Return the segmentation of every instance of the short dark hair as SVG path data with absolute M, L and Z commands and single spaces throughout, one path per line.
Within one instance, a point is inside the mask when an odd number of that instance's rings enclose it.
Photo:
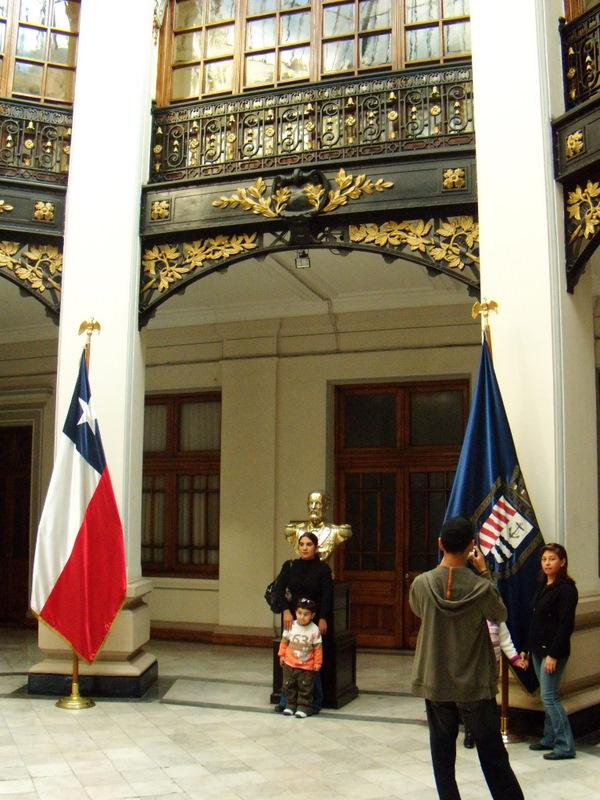
M 296 603 L 296 609 L 300 609 L 307 610 L 314 613 L 316 612 L 316 605 L 314 601 L 308 598 L 302 597 Z
M 475 533 L 473 524 L 467 519 L 463 517 L 455 517 L 446 521 L 442 526 L 440 533 L 440 539 L 445 551 L 452 554 L 463 552 L 474 538 Z

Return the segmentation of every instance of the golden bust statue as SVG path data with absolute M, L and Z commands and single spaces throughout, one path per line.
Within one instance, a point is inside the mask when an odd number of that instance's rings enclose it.
M 295 552 L 298 553 L 298 543 L 303 534 L 310 532 L 316 535 L 319 543 L 318 552 L 322 560 L 326 560 L 338 545 L 344 542 L 352 536 L 351 526 L 347 524 L 336 525 L 323 521 L 324 513 L 329 503 L 329 498 L 324 492 L 314 491 L 309 494 L 307 502 L 309 516 L 307 521 L 290 521 L 285 529 L 285 535 L 288 541 L 293 547 Z

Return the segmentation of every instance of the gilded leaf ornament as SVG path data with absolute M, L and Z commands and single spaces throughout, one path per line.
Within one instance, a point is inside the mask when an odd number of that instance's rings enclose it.
M 350 240 L 357 243 L 396 248 L 408 247 L 412 251 L 422 253 L 435 262 L 444 264 L 453 269 L 464 270 L 466 265 L 479 263 L 479 258 L 476 252 L 479 232 L 478 223 L 470 216 L 449 218 L 441 223 L 437 229 L 433 230 L 433 221 L 415 220 L 397 222 L 389 221 L 379 225 L 372 223 L 350 227 Z
M 335 178 L 336 188 L 328 191 L 321 185 L 307 182 L 302 189 L 312 207 L 320 213 L 329 213 L 347 204 L 349 200 L 357 200 L 363 195 L 370 195 L 391 188 L 394 183 L 382 179 L 372 180 L 365 175 L 351 176 L 341 167 Z M 291 198 L 291 190 L 287 186 L 278 188 L 272 195 L 268 194 L 265 180 L 260 176 L 253 185 L 246 189 L 242 187 L 229 197 L 222 196 L 211 204 L 218 208 L 238 208 L 269 218 L 277 218 L 282 216 Z
M 276 218 L 280 216 L 282 210 L 286 207 L 292 192 L 288 187 L 279 188 L 273 195 L 266 195 L 266 183 L 263 178 L 259 177 L 254 184 L 247 189 L 241 188 L 228 198 L 223 196 L 217 200 L 213 201 L 212 205 L 218 208 L 240 208 L 268 218 Z
M 567 202 L 567 210 L 570 221 L 569 227 L 574 226 L 569 239 L 570 244 L 580 237 L 587 239 L 594 235 L 600 222 L 600 183 L 588 181 L 584 190 L 578 185 L 573 192 L 569 192 Z
M 569 160 L 584 151 L 585 147 L 583 130 L 581 129 L 570 134 L 566 139 L 566 156 Z
M 35 220 L 47 222 L 54 221 L 55 211 L 54 202 L 36 201 L 34 207 L 33 216 Z
M 23 245 L 16 242 L 2 241 L 0 245 L 0 269 L 4 268 L 10 271 L 24 284 L 34 291 L 41 294 L 50 289 L 61 292 L 62 254 L 55 245 L 43 245 L 27 246 L 22 250 Z
M 142 263 L 145 282 L 142 288 L 142 294 L 154 291 L 161 293 L 167 291 L 171 286 L 199 268 L 205 267 L 208 262 L 215 262 L 257 248 L 257 233 L 249 234 L 219 235 L 213 238 L 206 239 L 180 245 L 164 244 L 155 245 L 144 252 Z
M 14 207 L 2 199 L 0 201 L 0 214 L 13 212 L 14 208 Z

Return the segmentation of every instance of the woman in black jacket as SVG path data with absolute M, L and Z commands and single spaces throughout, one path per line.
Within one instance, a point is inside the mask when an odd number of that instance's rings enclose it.
M 297 603 L 302 597 L 314 601 L 316 608 L 314 621 L 318 625 L 321 635 L 325 639 L 331 614 L 333 598 L 333 580 L 330 567 L 320 560 L 318 549 L 319 542 L 315 533 L 305 532 L 298 541 L 298 550 L 300 558 L 286 562 L 281 569 L 277 584 L 277 599 L 283 610 L 283 627 L 288 630 L 292 624 Z M 322 688 L 320 673 L 316 673 L 314 685 L 314 714 L 319 712 L 322 702 Z M 281 711 L 285 706 L 283 695 L 274 710 Z M 324 658 L 326 658 L 328 649 L 324 640 Z
M 559 689 L 563 672 L 570 654 L 570 638 L 573 631 L 578 595 L 576 584 L 567 573 L 568 561 L 566 549 L 561 544 L 547 544 L 542 548 L 541 557 L 542 584 L 534 596 L 529 638 L 529 647 L 534 669 L 540 685 L 540 696 L 545 709 L 544 731 L 541 740 L 530 745 L 531 750 L 547 750 L 543 757 L 548 761 L 575 758 L 575 744 L 568 717 L 560 701 Z

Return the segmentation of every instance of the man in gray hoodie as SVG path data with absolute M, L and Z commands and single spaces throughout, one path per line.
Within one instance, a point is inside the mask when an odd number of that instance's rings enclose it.
M 509 763 L 508 754 L 502 740 L 499 716 L 495 698 L 497 690 L 496 663 L 486 621 L 501 622 L 507 618 L 506 609 L 491 578 L 484 556 L 475 545 L 473 527 L 468 520 L 459 517 L 447 521 L 441 528 L 439 543 L 443 556 L 438 567 L 418 576 L 412 584 L 409 600 L 412 610 L 421 620 L 414 662 L 412 688 L 415 695 L 424 697 L 429 727 L 433 770 L 440 800 L 461 800 L 455 777 L 456 741 L 461 717 L 473 735 L 482 769 L 493 800 L 523 800 L 523 793 Z

